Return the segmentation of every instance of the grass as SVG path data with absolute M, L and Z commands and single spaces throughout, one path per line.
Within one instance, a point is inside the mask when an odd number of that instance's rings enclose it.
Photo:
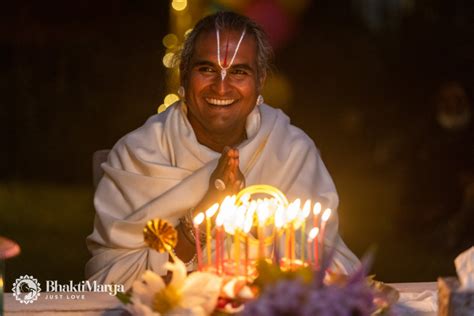
M 49 279 L 53 280 L 66 281 L 70 280 L 79 281 L 84 279 L 84 266 L 89 256 L 85 243 L 85 238 L 92 230 L 94 212 L 92 204 L 92 188 L 84 186 L 69 186 L 39 183 L 16 183 L 0 184 L 0 234 L 16 241 L 21 246 L 21 255 L 6 262 L 6 277 L 7 291 L 14 280 L 21 275 L 27 274 L 35 276 L 40 282 Z

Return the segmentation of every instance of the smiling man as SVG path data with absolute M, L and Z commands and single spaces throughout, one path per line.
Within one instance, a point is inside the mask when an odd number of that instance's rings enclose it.
M 246 185 L 265 184 L 275 186 L 287 195 L 289 201 L 298 198 L 303 200 L 324 201 L 325 206 L 337 210 L 338 200 L 336 189 L 314 143 L 303 131 L 292 125 L 284 113 L 265 104 L 260 93 L 268 71 L 271 51 L 266 35 L 252 20 L 234 13 L 222 12 L 200 20 L 185 41 L 180 60 L 181 86 L 179 93 L 182 99 L 162 113 L 151 117 L 143 126 L 120 139 L 109 154 L 108 161 L 102 165 L 104 174 L 95 195 L 96 216 L 93 233 L 86 239 L 93 256 L 86 266 L 86 273 L 89 278 L 104 283 L 124 284 L 127 289 L 147 268 L 165 275 L 163 264 L 169 259 L 167 254 L 160 254 L 146 247 L 143 238 L 143 228 L 148 220 L 158 218 L 167 220 L 178 229 L 178 243 L 174 250 L 177 256 L 187 263 L 189 271 L 194 269 L 195 254 L 191 220 L 197 213 L 206 210 L 211 204 L 222 201 L 225 196 L 236 193 Z M 359 261 L 338 236 L 337 212 L 326 227 L 324 246 L 335 248 L 334 267 L 345 273 L 351 272 Z

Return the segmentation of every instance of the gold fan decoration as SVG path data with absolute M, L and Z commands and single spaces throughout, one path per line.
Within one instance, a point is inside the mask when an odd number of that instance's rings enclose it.
M 151 248 L 161 253 L 165 252 L 165 251 L 169 252 L 172 257 L 175 257 L 172 250 L 176 245 L 178 240 L 177 236 L 177 232 L 175 228 L 168 222 L 164 220 L 160 219 L 155 219 L 147 222 L 147 224 L 143 230 L 145 243 Z

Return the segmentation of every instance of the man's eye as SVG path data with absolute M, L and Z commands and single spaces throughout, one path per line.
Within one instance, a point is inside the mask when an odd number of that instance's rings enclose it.
M 204 66 L 206 67 L 200 67 L 199 70 L 201 72 L 207 73 L 211 73 L 214 72 L 214 69 L 210 67 Z
M 248 73 L 244 70 L 240 69 L 233 69 L 231 72 L 231 74 L 240 75 L 244 75 Z

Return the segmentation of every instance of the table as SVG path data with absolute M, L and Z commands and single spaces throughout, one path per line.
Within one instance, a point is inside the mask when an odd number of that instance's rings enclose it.
M 22 304 L 16 300 L 11 293 L 5 293 L 5 316 L 31 316 L 35 315 L 44 316 L 54 315 L 77 316 L 96 316 L 101 315 L 110 316 L 127 315 L 116 298 L 106 293 L 83 292 L 75 293 L 43 293 L 33 304 Z M 400 291 L 400 298 L 396 308 L 400 315 L 408 315 L 433 316 L 437 315 L 437 286 L 436 282 L 423 282 L 419 283 L 394 283 L 388 284 Z

